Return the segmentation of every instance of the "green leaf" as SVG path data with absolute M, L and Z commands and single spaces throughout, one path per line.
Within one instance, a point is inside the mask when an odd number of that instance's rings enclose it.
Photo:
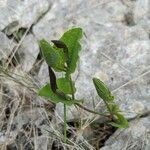
M 96 78 L 93 78 L 93 82 L 95 86 L 96 90 L 98 94 L 104 101 L 108 102 L 112 102 L 114 100 L 114 96 L 112 95 L 110 90 L 109 89 L 103 82 Z
M 59 80 L 58 78 L 56 82 L 57 82 L 58 89 L 64 93 L 67 94 L 72 94 L 72 90 L 71 83 L 69 83 L 73 81 L 71 81 L 67 78 L 59 78 Z M 76 89 L 75 88 L 74 83 L 72 84 L 73 86 L 73 91 L 75 94 Z
M 118 113 L 117 115 L 116 113 L 117 120 L 116 118 L 115 122 L 114 122 L 109 123 L 113 126 L 120 128 L 125 128 L 129 127 L 128 121 L 127 120 L 122 114 Z
M 40 47 L 42 51 L 44 58 L 49 66 L 54 67 L 52 68 L 58 71 L 63 71 L 64 69 L 65 59 L 62 51 L 58 51 L 51 46 L 47 41 L 43 39 L 43 40 L 40 41 Z
M 68 49 L 68 53 L 69 57 L 68 65 L 67 74 L 70 74 L 74 72 L 76 68 L 77 60 L 78 62 L 79 56 L 78 56 L 80 49 L 81 51 L 81 46 L 79 42 L 79 41 L 82 37 L 82 29 L 80 28 L 74 28 L 72 29 L 71 29 L 64 33 L 62 37 L 61 36 L 60 41 L 64 42 Z
M 67 105 L 72 105 L 76 103 L 80 103 L 82 101 L 77 100 L 67 99 L 60 95 L 58 95 L 52 91 L 51 86 L 50 88 L 50 84 L 46 84 L 43 88 L 40 89 L 38 95 L 41 96 L 48 98 L 49 98 L 50 101 L 54 103 L 59 103 L 60 102 Z

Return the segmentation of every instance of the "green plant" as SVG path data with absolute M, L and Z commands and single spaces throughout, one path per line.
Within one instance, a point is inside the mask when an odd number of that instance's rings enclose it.
M 53 45 L 49 43 L 45 40 L 44 39 L 39 42 L 43 55 L 44 58 L 47 63 L 49 72 L 50 79 L 50 83 L 46 84 L 44 87 L 39 90 L 39 95 L 45 97 L 49 100 L 54 103 L 58 103 L 60 102 L 64 104 L 64 142 L 67 142 L 66 131 L 67 131 L 66 127 L 67 123 L 66 116 L 66 106 L 74 105 L 79 107 L 89 112 L 96 114 L 105 116 L 111 119 L 111 120 L 110 124 L 117 127 L 122 127 L 124 128 L 128 126 L 128 122 L 127 121 L 120 112 L 119 108 L 114 102 L 114 97 L 111 93 L 110 91 L 104 83 L 98 79 L 94 78 L 93 81 L 97 91 L 98 95 L 102 98 L 106 105 L 108 110 L 109 114 L 102 114 L 98 112 L 96 112 L 87 108 L 82 105 L 83 100 L 77 100 L 74 95 L 76 91 L 75 84 L 71 78 L 71 74 L 74 73 L 77 65 L 77 62 L 79 58 L 79 53 L 81 49 L 80 40 L 82 38 L 83 32 L 81 28 L 73 28 L 64 33 L 62 37 L 58 40 L 52 40 Z M 62 72 L 64 73 L 64 77 L 56 79 L 55 72 Z
M 118 105 L 117 104 L 116 105 L 114 101 L 114 97 L 109 89 L 103 82 L 96 78 L 93 78 L 93 82 L 95 86 L 97 92 L 100 98 L 102 98 L 106 106 L 109 113 L 110 113 L 110 117 L 113 122 L 110 122 L 110 124 L 116 127 L 120 128 L 124 128 L 128 127 L 128 122 L 123 115 L 122 115 Z

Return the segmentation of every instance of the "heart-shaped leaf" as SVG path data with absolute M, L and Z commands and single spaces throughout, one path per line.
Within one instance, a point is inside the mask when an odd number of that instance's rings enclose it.
M 76 90 L 74 84 L 75 83 L 72 83 L 73 87 L 71 87 L 71 83 L 69 83 L 73 81 L 71 81 L 67 78 L 60 78 L 58 79 L 57 80 L 57 85 L 59 90 L 66 94 L 72 94 L 72 90 L 73 90 L 73 92 L 74 94 Z M 74 89 L 72 89 L 72 88 L 73 88 Z
M 38 95 L 41 96 L 48 98 L 49 98 L 50 101 L 54 103 L 59 103 L 60 102 L 67 105 L 71 105 L 82 102 L 83 101 L 68 99 L 67 100 L 64 96 L 58 95 L 52 91 L 51 86 L 50 88 L 50 84 L 46 84 L 43 88 L 40 89 Z
M 61 36 L 60 41 L 64 42 L 68 49 L 68 53 L 69 57 L 68 55 L 69 59 L 68 64 L 67 74 L 70 74 L 74 72 L 76 68 L 77 60 L 78 62 L 79 56 L 78 56 L 80 49 L 81 51 L 81 46 L 79 42 L 79 41 L 82 37 L 82 29 L 80 28 L 74 28 L 72 29 L 71 29 L 64 33 L 62 37 Z

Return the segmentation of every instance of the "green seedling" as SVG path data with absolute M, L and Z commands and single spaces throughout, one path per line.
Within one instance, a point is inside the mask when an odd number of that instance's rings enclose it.
M 79 53 L 81 49 L 80 41 L 83 35 L 83 32 L 81 28 L 72 28 L 63 34 L 61 38 L 58 40 L 52 40 L 51 44 L 45 40 L 43 38 L 39 43 L 40 47 L 42 51 L 43 56 L 48 66 L 50 81 L 50 83 L 47 83 L 44 87 L 39 90 L 39 95 L 44 97 L 54 103 L 63 103 L 64 105 L 64 141 L 66 144 L 67 140 L 67 117 L 66 106 L 69 106 L 74 105 L 83 109 L 91 113 L 102 115 L 106 117 L 110 118 L 111 121 L 110 124 L 116 127 L 124 128 L 128 126 L 128 122 L 127 121 L 121 113 L 118 106 L 114 103 L 114 97 L 111 93 L 110 91 L 104 83 L 98 79 L 94 78 L 93 81 L 98 94 L 103 100 L 105 103 L 107 107 L 108 113 L 106 114 L 102 114 L 98 112 L 96 112 L 87 108 L 82 105 L 83 101 L 84 100 L 77 100 L 75 97 L 76 88 L 71 76 L 75 71 L 79 57 Z M 64 76 L 61 78 L 56 78 L 55 72 L 63 72 Z
M 118 105 L 116 103 L 115 105 L 114 98 L 114 97 L 109 89 L 103 82 L 96 78 L 93 78 L 93 82 L 95 86 L 97 92 L 100 98 L 102 98 L 102 99 L 104 102 L 106 106 L 108 111 L 110 114 L 111 118 L 113 122 L 110 122 L 110 124 L 116 127 L 121 128 L 127 128 L 128 126 L 128 122 L 123 115 L 122 115 Z

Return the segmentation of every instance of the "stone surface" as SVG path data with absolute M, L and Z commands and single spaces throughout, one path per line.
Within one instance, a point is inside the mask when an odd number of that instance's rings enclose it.
M 105 24 L 109 22 L 118 22 L 123 21 L 125 12 L 126 10 L 126 6 L 124 5 L 118 0 L 110 1 L 112 0 L 86 0 L 88 1 L 80 0 L 73 3 L 69 1 L 63 0 L 65 1 L 59 0 L 54 2 L 52 7 L 50 11 L 45 15 L 46 16 L 39 21 L 33 28 L 33 32 L 37 37 L 38 39 L 45 38 L 49 40 L 53 38 L 57 38 L 64 30 L 70 26 L 75 25 L 85 26 L 95 24 Z
M 139 78 L 137 78 L 125 86 L 121 88 L 116 90 L 115 93 L 117 100 L 118 98 L 118 103 L 120 104 L 121 108 L 125 114 L 127 118 L 131 118 L 136 116 L 140 114 L 144 114 L 142 113 L 147 112 L 150 110 L 149 92 L 150 94 L 150 71 L 148 71 L 148 72 L 144 74 Z
M 32 34 L 28 34 L 30 35 L 27 35 L 23 41 L 23 42 L 19 48 L 17 52 L 18 52 L 20 59 L 20 69 L 26 72 L 29 72 L 32 68 L 35 62 L 40 51 L 39 48 L 38 42 Z
M 137 0 L 137 3 L 136 1 L 135 6 L 133 12 L 134 16 L 134 20 L 136 24 L 139 24 L 146 30 L 150 33 L 150 1 L 148 0 Z
M 46 0 L 39 1 L 37 0 L 31 0 L 33 1 L 27 0 L 22 1 L 14 0 L 2 0 L 3 4 L 4 5 L 0 5 L 0 30 L 2 30 L 7 27 L 9 26 L 9 30 L 10 29 L 14 28 L 19 27 L 17 28 L 22 27 L 26 28 L 29 27 L 36 22 L 39 17 L 48 10 L 49 4 L 50 3 Z
M 42 64 L 38 73 L 37 79 L 40 85 L 40 86 L 44 86 L 48 81 L 49 83 L 49 78 L 48 67 L 46 63 L 47 62 L 43 62 L 43 64 Z
M 100 150 L 112 150 L 110 149 L 117 150 L 124 150 L 122 149 L 131 150 L 149 150 L 150 148 L 150 135 L 149 137 L 150 131 L 150 117 L 145 117 L 147 118 L 138 119 L 130 123 L 130 127 L 128 129 L 120 130 L 116 131 L 112 137 L 106 141 L 105 146 Z
M 3 57 L 3 59 L 6 59 L 13 50 L 13 49 L 15 45 L 14 41 L 7 38 L 7 37 L 4 33 L 0 32 L 0 61 Z

